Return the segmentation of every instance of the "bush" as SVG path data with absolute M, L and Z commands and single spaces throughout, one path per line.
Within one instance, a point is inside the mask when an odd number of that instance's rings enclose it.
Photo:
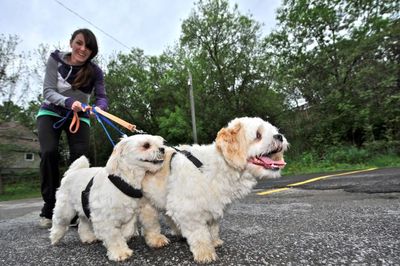
M 377 141 L 366 143 L 364 146 L 366 150 L 370 153 L 376 155 L 382 154 L 382 155 L 386 154 L 393 155 L 400 155 L 400 141 L 395 140 L 391 141 L 384 141 L 380 140 L 382 141 Z
M 329 162 L 333 164 L 344 163 L 353 164 L 362 163 L 368 161 L 370 158 L 370 154 L 367 150 L 363 149 L 359 149 L 351 146 L 352 147 L 334 147 L 327 150 L 324 157 L 325 157 L 325 161 Z

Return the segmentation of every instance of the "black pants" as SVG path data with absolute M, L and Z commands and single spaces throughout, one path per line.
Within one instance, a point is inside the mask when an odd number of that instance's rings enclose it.
M 71 119 L 67 120 L 62 127 L 56 129 L 52 128 L 54 123 L 61 119 L 58 117 L 45 115 L 38 117 L 37 122 L 38 134 L 40 146 L 40 152 L 41 160 L 40 165 L 41 187 L 41 192 L 44 203 L 40 216 L 51 219 L 52 217 L 56 199 L 55 197 L 56 191 L 60 184 L 61 177 L 59 167 L 59 142 L 62 131 L 66 132 L 67 139 L 69 147 L 69 165 L 71 163 L 82 155 L 88 156 L 89 151 L 90 129 L 89 125 L 81 121 L 79 130 L 74 134 L 69 132 L 69 127 Z

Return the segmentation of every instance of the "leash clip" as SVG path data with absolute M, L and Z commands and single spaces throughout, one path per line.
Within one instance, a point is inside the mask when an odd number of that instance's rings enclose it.
M 146 134 L 146 132 L 142 130 L 135 128 L 134 131 L 139 134 Z

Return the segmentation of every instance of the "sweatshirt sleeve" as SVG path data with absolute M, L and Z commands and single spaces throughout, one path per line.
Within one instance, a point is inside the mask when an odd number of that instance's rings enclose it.
M 47 62 L 45 73 L 43 88 L 43 96 L 46 102 L 54 104 L 58 106 L 66 107 L 65 103 L 68 98 L 59 93 L 57 88 L 58 74 L 58 65 L 57 61 L 50 56 Z
M 106 111 L 108 108 L 108 100 L 106 94 L 104 82 L 104 75 L 102 70 L 98 67 L 96 67 L 95 73 L 96 77 L 94 86 L 95 92 L 94 90 L 95 100 L 95 104 L 101 109 Z

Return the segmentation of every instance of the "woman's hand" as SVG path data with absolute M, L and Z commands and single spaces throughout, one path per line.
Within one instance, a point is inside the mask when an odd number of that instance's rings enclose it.
M 77 101 L 74 101 L 71 107 L 71 108 L 74 112 L 78 112 L 82 111 L 82 106 L 81 102 Z
M 88 111 L 93 112 L 91 111 L 92 107 L 89 105 L 84 105 L 80 102 L 78 101 L 74 101 L 71 107 L 71 108 L 74 112 L 78 112 L 82 111 L 84 112 Z

